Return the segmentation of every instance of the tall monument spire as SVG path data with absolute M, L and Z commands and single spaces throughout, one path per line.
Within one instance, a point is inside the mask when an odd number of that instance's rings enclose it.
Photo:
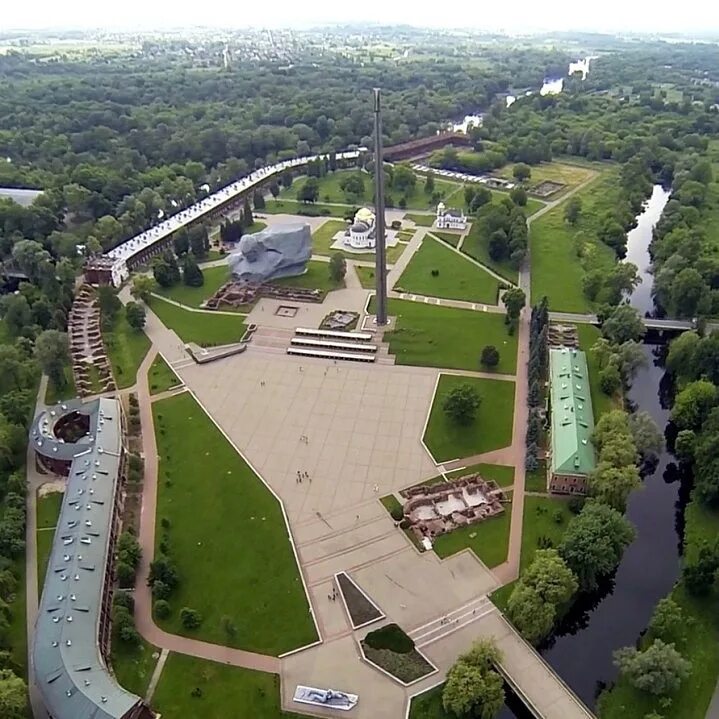
M 381 91 L 376 87 L 373 91 L 374 99 L 374 127 L 375 195 L 375 203 L 376 267 L 375 271 L 376 283 L 376 322 L 379 327 L 387 324 L 387 282 L 385 232 L 385 209 L 383 179 L 383 155 L 381 109 Z

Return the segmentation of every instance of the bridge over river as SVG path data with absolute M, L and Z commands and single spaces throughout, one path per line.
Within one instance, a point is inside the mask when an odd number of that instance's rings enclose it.
M 679 332 L 696 328 L 696 323 L 691 320 L 667 319 L 660 319 L 649 317 L 645 317 L 641 319 L 647 329 L 659 331 Z M 561 312 L 549 312 L 550 320 L 557 322 L 588 324 L 599 325 L 600 322 L 597 316 L 593 314 L 585 314 Z M 706 327 L 708 331 L 713 331 L 719 329 L 719 323 L 715 322 L 709 322 Z

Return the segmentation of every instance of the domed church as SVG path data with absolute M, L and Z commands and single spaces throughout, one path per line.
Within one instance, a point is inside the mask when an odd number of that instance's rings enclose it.
M 352 224 L 350 225 L 344 238 L 344 244 L 353 249 L 361 250 L 366 249 L 374 249 L 376 244 L 375 214 L 369 208 L 361 208 L 356 213 Z

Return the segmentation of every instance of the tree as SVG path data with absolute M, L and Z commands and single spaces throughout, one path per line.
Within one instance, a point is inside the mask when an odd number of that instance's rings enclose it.
M 708 594 L 714 585 L 717 569 L 719 569 L 719 559 L 717 548 L 703 544 L 693 558 L 685 563 L 682 570 L 682 578 L 688 592 L 695 596 L 703 596 Z
M 253 197 L 253 202 L 255 210 L 262 210 L 266 207 L 264 195 L 263 191 L 255 191 Z
M 38 337 L 35 344 L 35 357 L 44 373 L 48 375 L 56 388 L 63 389 L 66 383 L 64 372 L 64 367 L 69 361 L 68 339 L 66 333 L 55 330 L 45 330 Z
M 207 229 L 204 225 L 198 224 L 194 224 L 188 232 L 190 249 L 195 258 L 203 258 L 207 256 L 210 247 L 209 236 Z
M 556 620 L 559 608 L 568 602 L 577 590 L 578 586 L 576 578 L 555 549 L 537 550 L 532 562 L 517 582 L 508 602 L 508 614 L 521 633 L 528 641 L 535 643 L 549 634 Z
M 618 345 L 630 340 L 639 341 L 646 334 L 646 329 L 636 309 L 628 305 L 621 305 L 614 310 L 610 317 L 606 319 L 602 327 L 602 334 L 612 343 Z
M 354 173 L 349 175 L 343 176 L 339 183 L 340 187 L 343 191 L 349 201 L 353 201 L 358 198 L 364 197 L 365 191 L 365 186 L 363 176 L 359 173 Z
M 609 396 L 613 396 L 622 386 L 622 379 L 618 367 L 614 364 L 609 364 L 599 372 L 599 380 L 602 391 Z
M 347 267 L 345 258 L 343 252 L 336 252 L 330 257 L 329 268 L 329 274 L 330 278 L 333 282 L 338 284 L 343 281 L 345 276 Z
M 596 589 L 599 579 L 610 574 L 618 564 L 625 548 L 634 539 L 634 529 L 619 511 L 597 501 L 587 501 L 581 513 L 570 521 L 558 550 L 560 555 L 577 578 L 581 591 L 590 591 Z
M 664 450 L 664 438 L 662 433 L 653 418 L 646 411 L 642 411 L 631 414 L 629 418 L 629 427 L 637 450 L 642 457 L 649 457 L 658 455 Z
M 204 276 L 202 271 L 199 267 L 194 255 L 195 254 L 187 254 L 183 260 L 182 277 L 183 277 L 183 281 L 186 286 L 197 287 L 203 286 L 204 282 Z
M 692 430 L 680 430 L 677 435 L 675 442 L 674 452 L 681 462 L 691 463 L 693 461 L 696 443 L 696 433 Z
M 276 183 L 278 182 L 274 180 L 270 182 L 269 187 L 270 192 L 275 199 L 279 196 L 280 192 L 280 188 L 278 183 Z
M 480 362 L 484 366 L 488 368 L 493 368 L 498 365 L 500 358 L 499 352 L 495 346 L 491 345 L 487 345 L 482 350 Z
M 516 323 L 520 315 L 521 311 L 525 306 L 526 302 L 526 296 L 523 290 L 518 287 L 513 287 L 506 291 L 502 297 L 502 301 L 506 309 L 507 315 L 506 314 L 507 320 L 511 323 Z
M 184 606 L 180 611 L 180 620 L 184 628 L 189 629 L 196 629 L 202 624 L 202 618 L 200 613 L 193 609 Z
M 491 641 L 481 641 L 476 643 L 470 652 L 460 656 L 448 672 L 446 681 L 442 694 L 442 701 L 445 711 L 451 712 L 460 717 L 470 717 L 474 719 L 493 719 L 504 704 L 503 680 L 494 667 L 501 659 L 500 652 Z
M 482 207 L 491 204 L 492 200 L 492 194 L 490 190 L 481 186 L 480 188 L 472 188 L 474 191 L 471 202 L 469 206 L 471 212 L 477 212 Z M 465 189 L 465 199 L 467 195 Z
M 678 690 L 683 680 L 687 678 L 691 670 L 691 663 L 682 657 L 673 644 L 666 644 L 660 639 L 656 639 L 651 645 L 641 652 L 634 647 L 625 647 L 616 651 L 614 655 L 614 662 L 617 667 L 633 686 L 638 689 L 656 696 L 665 696 Z
M 173 242 L 173 249 L 175 254 L 179 257 L 181 257 L 189 252 L 190 247 L 189 238 L 189 234 L 186 228 L 184 227 L 178 230 L 174 233 L 172 238 Z
M 665 641 L 671 641 L 673 642 L 682 641 L 684 637 L 684 631 L 687 625 L 687 620 L 680 605 L 670 597 L 665 597 L 658 602 L 649 624 L 649 628 L 653 636 L 657 637 Z
M 435 184 L 433 172 L 429 172 L 426 176 L 424 188 L 424 192 L 430 196 L 435 190 Z
M 5 324 L 11 336 L 16 337 L 22 334 L 32 323 L 32 315 L 30 305 L 28 301 L 23 295 L 17 294 L 5 295 L 0 302 L 0 306 Z
M 243 222 L 246 229 L 254 224 L 254 219 L 251 207 L 250 206 L 249 196 L 245 196 L 243 207 Z
M 673 421 L 680 430 L 685 429 L 695 430 L 699 429 L 711 410 L 719 402 L 719 391 L 713 383 L 705 380 L 699 380 L 690 383 L 676 395 L 671 415 Z
M 682 270 L 678 273 L 671 284 L 670 301 L 676 315 L 680 317 L 695 317 L 700 311 L 700 304 L 706 290 L 704 279 L 697 269 L 690 267 Z
M 168 602 L 164 599 L 160 599 L 153 602 L 153 614 L 156 618 L 161 619 L 165 619 L 169 617 L 171 612 L 170 606 Z
M 416 184 L 416 175 L 409 165 L 405 163 L 400 163 L 395 166 L 391 184 L 392 188 L 400 193 L 407 195 L 411 195 L 414 191 Z
M 130 327 L 139 332 L 144 328 L 146 320 L 146 311 L 145 306 L 135 302 L 128 302 L 125 308 L 126 318 Z
M 115 573 L 120 587 L 124 588 L 128 588 L 133 586 L 135 579 L 135 568 L 123 561 L 118 561 L 115 566 Z
M 595 470 L 589 476 L 589 494 L 599 501 L 621 512 L 626 510 L 626 501 L 630 493 L 642 485 L 637 467 L 632 464 L 627 464 L 616 466 L 609 462 L 605 461 L 599 463 Z
M 134 299 L 147 302 L 152 293 L 156 291 L 157 287 L 157 283 L 153 276 L 147 275 L 134 275 L 132 279 L 132 286 L 130 292 Z
M 514 165 L 512 172 L 513 177 L 519 182 L 523 182 L 531 177 L 531 168 L 527 164 L 523 163 L 518 163 Z
M 154 279 L 160 287 L 168 288 L 178 283 L 181 277 L 179 268 L 175 256 L 170 252 L 166 252 L 161 256 L 155 258 L 152 263 Z
M 693 377 L 697 352 L 700 343 L 700 337 L 696 332 L 692 331 L 683 332 L 680 336 L 671 341 L 666 361 L 666 367 L 679 377 Z
M 574 195 L 565 203 L 564 216 L 565 221 L 574 226 L 580 218 L 582 207 L 581 199 L 578 196 Z
M 512 201 L 516 205 L 522 207 L 526 206 L 528 198 L 526 190 L 522 187 L 515 187 L 510 193 L 510 197 Z
M 315 203 L 319 196 L 319 182 L 316 178 L 308 177 L 298 191 L 297 196 L 298 200 L 304 203 Z
M 0 715 L 5 719 L 24 719 L 27 715 L 27 686 L 23 680 L 8 669 L 2 669 L 0 672 Z
M 472 385 L 467 383 L 455 387 L 447 394 L 443 402 L 442 408 L 446 415 L 453 421 L 461 425 L 467 425 L 472 423 L 476 417 L 476 413 L 481 403 L 481 398 Z

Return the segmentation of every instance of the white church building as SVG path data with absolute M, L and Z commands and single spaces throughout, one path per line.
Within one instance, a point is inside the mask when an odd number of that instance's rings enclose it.
M 369 208 L 361 208 L 356 212 L 353 223 L 349 227 L 344 238 L 344 244 L 352 249 L 359 250 L 374 249 L 376 244 L 375 214 Z
M 438 229 L 452 229 L 465 230 L 467 226 L 467 216 L 460 210 L 452 208 L 447 209 L 443 201 L 437 204 L 437 212 L 435 224 Z

